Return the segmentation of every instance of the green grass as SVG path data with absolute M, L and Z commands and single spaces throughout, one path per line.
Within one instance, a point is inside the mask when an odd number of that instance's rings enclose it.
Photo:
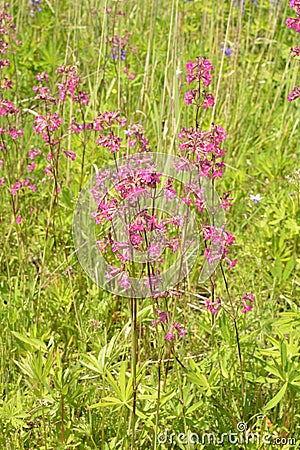
M 9 57 L 13 64 L 5 72 L 14 83 L 9 98 L 20 106 L 19 127 L 24 127 L 24 136 L 18 141 L 9 140 L 9 153 L 0 152 L 4 164 L 0 174 L 6 181 L 0 189 L 1 270 L 0 281 L 1 352 L 0 361 L 0 449 L 87 449 L 200 449 L 221 448 L 222 444 L 180 443 L 177 435 L 212 433 L 220 440 L 223 433 L 237 432 L 237 422 L 245 421 L 250 431 L 259 433 L 260 442 L 240 443 L 239 448 L 260 449 L 275 448 L 262 440 L 266 433 L 283 438 L 295 438 L 296 445 L 282 443 L 281 449 L 299 448 L 300 335 L 299 176 L 293 175 L 299 166 L 299 122 L 297 101 L 289 103 L 286 98 L 299 79 L 297 62 L 290 59 L 289 48 L 296 45 L 297 34 L 286 28 L 285 19 L 291 14 L 286 1 L 271 9 L 268 0 L 261 0 L 258 7 L 247 1 L 243 15 L 229 0 L 211 1 L 156 0 L 135 1 L 89 0 L 43 0 L 41 12 L 32 17 L 27 0 L 9 2 L 9 7 L 23 44 Z M 234 198 L 233 206 L 226 215 L 228 229 L 237 237 L 232 254 L 239 264 L 227 274 L 230 296 L 236 306 L 246 291 L 255 293 L 253 311 L 233 317 L 221 272 L 214 274 L 215 293 L 224 299 L 225 309 L 214 318 L 205 307 L 205 300 L 210 294 L 210 282 L 198 286 L 199 266 L 194 267 L 191 277 L 178 286 L 183 293 L 181 299 L 162 300 L 159 306 L 188 328 L 188 336 L 171 347 L 164 339 L 164 331 L 151 326 L 157 304 L 153 299 L 138 300 L 136 335 L 132 329 L 130 301 L 99 289 L 83 271 L 77 259 L 72 238 L 72 218 L 81 185 L 88 181 L 94 165 L 103 166 L 111 159 L 108 151 L 97 146 L 91 137 L 66 136 L 62 148 L 78 152 L 75 162 L 61 158 L 59 169 L 62 191 L 56 198 L 53 179 L 43 174 L 44 163 L 40 160 L 32 177 L 36 177 L 37 191 L 12 197 L 8 188 L 27 175 L 28 151 L 32 148 L 44 148 L 41 138 L 32 131 L 35 111 L 43 114 L 32 90 L 36 73 L 47 70 L 53 90 L 57 79 L 56 68 L 63 63 L 76 66 L 91 101 L 82 114 L 88 123 L 101 111 L 120 109 L 130 122 L 143 124 L 152 151 L 175 154 L 177 150 L 177 135 L 182 127 L 194 124 L 194 109 L 184 105 L 183 96 L 188 89 L 185 79 L 185 63 L 199 55 L 208 57 L 214 65 L 211 93 L 217 94 L 216 107 L 201 114 L 201 128 L 208 129 L 212 119 L 227 131 L 224 177 L 214 186 L 220 195 L 230 189 Z M 137 47 L 137 54 L 128 52 L 126 63 L 137 76 L 129 81 L 123 70 L 125 63 L 111 61 L 107 36 L 124 35 L 127 29 L 130 33 L 129 44 Z M 136 364 L 137 389 L 135 435 L 132 440 L 134 384 L 132 353 L 132 336 L 136 338 L 138 360 Z M 79 109 L 68 101 L 59 109 L 67 124 L 73 115 L 81 116 Z M 126 16 L 103 13 L 109 7 L 126 11 Z M 226 42 L 234 51 L 230 57 L 224 56 L 221 47 Z M 256 205 L 250 199 L 250 194 L 259 194 L 264 198 Z M 19 226 L 14 219 L 20 207 L 24 221 Z M 235 322 L 238 329 L 242 366 L 238 356 Z M 168 433 L 168 442 L 159 442 L 159 433 Z M 225 449 L 238 447 L 226 440 Z

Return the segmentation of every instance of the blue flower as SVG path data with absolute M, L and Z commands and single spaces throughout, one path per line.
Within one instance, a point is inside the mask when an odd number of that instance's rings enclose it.
M 264 198 L 259 195 L 261 194 L 257 194 L 255 195 L 250 195 L 250 200 L 253 200 L 254 204 L 256 204 L 261 200 Z
M 119 56 L 121 61 L 125 61 L 126 59 L 126 50 L 122 47 L 112 47 L 111 49 L 110 58 L 114 61 L 118 61 L 119 58 Z
M 39 6 L 40 4 L 41 6 L 42 2 L 41 0 L 30 0 L 29 3 L 31 7 L 31 8 L 30 12 L 32 16 L 33 15 L 37 12 L 39 12 L 43 9 Z

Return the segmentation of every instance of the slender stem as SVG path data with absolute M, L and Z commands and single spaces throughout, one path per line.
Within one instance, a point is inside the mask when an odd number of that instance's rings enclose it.
M 61 440 L 64 445 L 65 441 L 65 434 L 64 417 L 64 397 L 65 396 L 61 395 Z
M 154 442 L 153 449 L 156 450 L 157 448 L 157 438 L 158 434 L 159 416 L 160 404 L 161 384 L 161 364 L 162 360 L 160 359 L 159 358 L 158 365 L 158 385 L 157 394 L 156 413 L 156 421 L 155 425 Z
M 242 404 L 241 419 L 244 420 L 245 395 L 245 382 L 243 368 L 243 363 L 241 350 L 240 343 L 238 328 L 236 322 L 236 318 L 235 311 L 233 303 L 231 296 L 229 292 L 228 286 L 225 274 L 222 265 L 222 263 L 220 263 L 221 270 L 225 285 L 226 290 L 230 303 L 232 311 L 232 317 L 234 325 L 238 352 L 239 363 L 240 367 L 241 379 L 241 384 Z
M 131 351 L 132 361 L 131 359 L 132 367 L 132 375 L 133 397 L 132 423 L 131 450 L 135 450 L 136 448 L 135 442 L 136 426 L 136 393 L 137 389 L 136 380 L 137 353 L 137 298 L 130 298 L 131 316 L 131 328 L 132 340 Z

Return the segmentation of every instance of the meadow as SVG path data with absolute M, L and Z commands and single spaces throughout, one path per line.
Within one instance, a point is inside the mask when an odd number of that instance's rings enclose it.
M 299 86 L 299 58 L 300 2 L 281 0 L 13 0 L 1 5 L 0 16 L 0 315 L 1 319 L 0 388 L 0 450 L 78 450 L 241 449 L 300 448 L 300 305 L 300 245 Z

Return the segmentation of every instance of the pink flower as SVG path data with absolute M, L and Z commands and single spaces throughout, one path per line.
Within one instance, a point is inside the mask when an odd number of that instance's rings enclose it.
M 168 322 L 169 320 L 169 314 L 167 312 L 163 311 L 158 308 L 156 311 L 159 317 L 156 321 L 153 321 L 152 324 L 154 327 L 159 323 L 163 324 Z
M 47 166 L 44 170 L 44 173 L 49 175 L 52 174 L 53 169 L 51 165 Z
M 30 149 L 29 154 L 30 159 L 33 159 L 40 154 L 41 154 L 41 151 L 39 150 L 31 150 Z
M 166 244 L 172 251 L 174 253 L 177 251 L 179 243 L 179 240 L 176 238 L 171 238 L 169 242 Z
M 119 281 L 119 285 L 125 289 L 128 289 L 131 285 L 130 280 L 129 282 L 129 277 L 126 272 L 123 272 L 121 279 Z
M 174 333 L 172 333 L 173 328 L 172 324 L 168 332 L 165 336 L 165 340 L 170 341 L 174 340 L 176 337 Z
M 300 0 L 290 0 L 290 7 L 291 9 L 296 8 L 300 8 Z
M 22 186 L 20 182 L 16 182 L 11 190 L 12 195 L 16 195 L 19 190 L 20 190 Z
M 202 107 L 204 109 L 206 109 L 211 106 L 214 106 L 215 103 L 214 98 L 212 94 L 206 94 L 205 92 L 204 99 Z
M 29 164 L 28 167 L 28 171 L 30 172 L 34 171 L 35 167 L 36 167 L 36 163 L 32 162 L 34 163 Z
M 242 313 L 246 314 L 247 312 L 253 309 L 253 305 L 252 304 L 254 301 L 254 295 L 251 293 L 247 293 L 242 296 L 242 300 L 243 306 Z M 248 300 L 250 303 L 249 305 L 247 302 Z
M 109 281 L 113 278 L 120 274 L 123 271 L 119 268 L 114 266 L 109 266 L 109 268 L 110 269 L 106 270 L 105 275 L 104 277 Z
M 214 316 L 216 316 L 219 308 L 220 308 L 221 304 L 221 300 L 219 296 L 216 296 L 217 301 L 213 302 L 211 302 L 208 298 L 206 301 L 206 306 L 208 310 L 212 312 Z
M 288 97 L 288 101 L 290 102 L 300 97 L 300 85 L 298 86 L 291 91 Z
M 225 260 L 228 264 L 228 270 L 229 270 L 236 265 L 237 261 L 237 259 L 236 259 L 232 261 L 227 257 L 225 257 Z
M 47 84 L 49 81 L 49 77 L 46 72 L 47 71 L 43 71 L 43 72 L 36 75 L 36 79 L 39 81 L 45 81 Z
M 47 121 L 45 117 L 43 116 L 37 116 L 36 115 L 35 120 L 36 125 L 33 127 L 36 133 L 39 134 L 40 134 L 46 129 L 47 125 Z
M 17 131 L 16 127 L 14 127 L 7 130 L 7 132 L 13 140 L 14 140 L 18 139 L 19 135 L 23 135 L 24 133 L 22 129 L 18 130 Z
M 183 325 L 179 323 L 173 322 L 173 327 L 175 328 L 179 335 L 179 338 L 182 338 L 186 333 L 187 335 L 188 330 L 183 328 Z
M 115 152 L 119 151 L 122 140 L 123 139 L 117 136 L 111 131 L 109 131 L 107 137 L 102 134 L 99 135 L 99 137 L 96 142 L 97 145 L 101 145 L 104 148 L 108 147 L 112 154 L 117 153 Z
M 300 56 L 300 48 L 297 44 L 296 47 L 290 49 L 290 51 L 293 57 L 295 57 Z
M 207 86 L 210 84 L 211 80 L 211 75 L 210 73 L 214 68 L 209 60 L 205 58 L 197 57 L 195 62 L 191 61 L 186 64 L 186 69 L 188 73 L 186 77 L 189 84 L 196 79 L 203 82 L 204 85 Z
M 286 20 L 286 24 L 289 29 L 291 28 L 295 30 L 296 32 L 300 33 L 300 17 L 295 17 L 297 18 L 287 18 Z
M 16 218 L 16 223 L 21 224 L 22 223 L 22 219 L 21 215 L 18 215 Z
M 71 151 L 64 151 L 64 152 L 68 158 L 69 158 L 73 161 L 74 161 L 77 155 L 75 155 L 77 154 Z
M 3 185 L 4 181 L 4 177 L 1 177 L 0 180 L 0 187 Z
M 192 104 L 193 100 L 195 100 L 197 91 L 196 90 L 192 90 L 187 92 L 186 93 L 184 97 L 184 101 L 186 105 Z

